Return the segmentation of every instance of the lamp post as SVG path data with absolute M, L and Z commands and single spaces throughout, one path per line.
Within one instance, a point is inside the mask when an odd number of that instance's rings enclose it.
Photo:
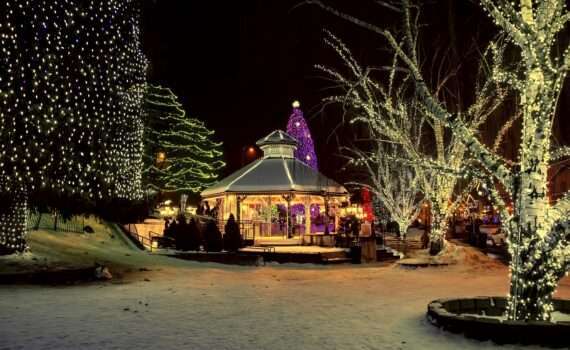
M 248 161 L 249 163 L 249 159 L 255 159 L 257 155 L 257 151 L 255 147 L 250 145 L 251 146 L 246 146 L 242 147 L 241 158 L 241 164 L 242 168 Z
M 155 164 L 158 169 L 163 169 L 166 163 L 166 152 L 161 150 L 156 152 Z M 161 193 L 160 186 L 157 190 L 157 198 L 159 204 L 161 200 Z
M 156 162 L 158 167 L 162 167 L 166 160 L 166 154 L 164 151 L 160 151 L 156 153 Z

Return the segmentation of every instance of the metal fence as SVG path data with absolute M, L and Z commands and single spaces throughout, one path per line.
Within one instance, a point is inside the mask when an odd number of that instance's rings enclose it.
M 81 216 L 75 216 L 70 219 L 66 220 L 59 215 L 51 213 L 42 213 L 32 212 L 28 218 L 28 230 L 32 231 L 35 230 L 41 230 L 43 229 L 64 232 L 83 233 L 85 224 L 85 217 Z

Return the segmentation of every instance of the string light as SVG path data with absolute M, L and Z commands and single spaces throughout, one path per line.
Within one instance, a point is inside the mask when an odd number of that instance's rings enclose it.
M 146 185 L 151 188 L 162 191 L 171 192 L 187 192 L 197 193 L 215 183 L 221 170 L 225 165 L 223 160 L 222 143 L 211 141 L 215 131 L 208 130 L 203 122 L 194 118 L 187 117 L 177 97 L 169 88 L 148 85 L 145 97 L 145 112 L 147 120 L 145 128 L 145 167 L 144 172 Z M 154 156 L 158 150 L 164 159 L 158 165 Z
M 491 55 L 488 84 L 476 93 L 475 103 L 465 112 L 452 114 L 430 89 L 423 76 L 416 48 L 417 29 L 412 21 L 417 17 L 409 1 L 402 0 L 403 26 L 403 40 L 396 39 L 392 33 L 326 6 L 321 1 L 311 0 L 310 2 L 340 17 L 373 31 L 386 39 L 412 81 L 415 95 L 421 98 L 421 108 L 434 124 L 439 123 L 451 129 L 454 137 L 461 140 L 471 160 L 477 162 L 483 169 L 474 169 L 478 179 L 490 183 L 489 192 L 500 212 L 512 259 L 510 265 L 510 287 L 506 315 L 511 320 L 550 320 L 553 307 L 552 297 L 560 280 L 570 268 L 570 194 L 566 194 L 554 204 L 548 202 L 548 168 L 552 160 L 569 155 L 567 147 L 553 150 L 551 146 L 551 133 L 558 100 L 570 66 L 570 44 L 558 40 L 570 17 L 564 0 L 537 1 L 521 0 L 517 2 L 480 0 L 489 16 L 500 29 L 506 40 L 502 48 L 496 43 L 491 43 L 487 52 Z M 504 94 L 505 90 L 515 92 L 522 120 L 522 135 L 517 162 L 507 161 L 477 139 L 475 129 L 465 121 L 467 116 L 490 114 L 481 106 L 498 105 L 503 102 L 487 104 L 495 96 Z M 332 100 L 350 105 L 356 109 L 371 114 L 375 112 L 354 87 L 358 85 L 338 72 L 323 68 L 334 80 L 350 88 L 348 94 Z M 355 62 L 344 47 L 335 43 L 341 57 L 355 75 L 374 88 L 378 86 Z M 503 62 L 502 51 L 506 47 L 520 53 L 517 63 Z M 369 96 L 393 98 L 391 94 L 379 89 L 378 93 Z M 395 64 L 390 72 L 392 77 L 396 71 Z M 382 129 L 371 124 L 372 129 Z M 513 204 L 505 205 L 505 201 Z
M 293 109 L 288 121 L 287 128 L 287 133 L 297 140 L 298 146 L 295 152 L 295 158 L 305 163 L 315 170 L 318 170 L 318 164 L 313 142 L 311 136 L 309 128 L 301 110 L 299 101 L 294 101 L 292 105 Z
M 108 198 L 141 199 L 142 141 L 143 124 L 140 115 L 146 68 L 146 60 L 141 50 L 139 21 L 140 3 L 135 0 L 90 0 L 79 3 L 69 0 L 4 0 L 0 6 L 0 162 L 1 193 L 18 194 L 19 199 L 3 216 L 20 219 L 26 216 L 16 213 L 27 209 L 27 195 L 39 190 L 66 195 L 78 195 L 93 201 Z M 0 241 L 5 241 L 16 232 L 23 238 L 26 225 L 13 223 L 1 226 Z

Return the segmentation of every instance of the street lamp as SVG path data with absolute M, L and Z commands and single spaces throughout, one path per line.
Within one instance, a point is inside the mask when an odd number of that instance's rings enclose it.
M 243 148 L 242 146 L 242 151 L 241 155 L 242 161 L 242 166 L 244 166 L 247 160 L 248 161 L 250 159 L 255 159 L 257 152 L 256 148 L 253 146 L 244 146 Z
M 163 165 L 166 160 L 166 153 L 163 151 L 158 151 L 156 155 L 156 161 L 157 165 Z

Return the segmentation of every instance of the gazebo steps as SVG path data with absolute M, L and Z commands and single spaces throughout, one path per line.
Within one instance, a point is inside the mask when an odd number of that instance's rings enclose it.
M 334 264 L 345 263 L 350 262 L 346 249 L 311 246 L 277 246 L 273 245 L 271 250 L 262 250 L 260 246 L 249 248 L 244 248 L 240 250 L 240 253 L 245 254 L 253 254 L 262 256 L 265 262 L 290 263 Z
M 351 261 L 351 260 L 346 251 L 336 251 L 334 252 L 328 252 L 320 253 L 320 255 L 322 263 L 327 264 L 336 264 L 347 263 Z
M 325 264 L 342 264 L 351 262 L 351 258 L 346 257 L 344 258 L 327 258 L 323 257 L 322 259 L 322 263 Z
M 384 261 L 393 261 L 398 260 L 400 259 L 400 255 L 396 252 L 391 249 L 381 248 L 377 248 L 376 253 L 377 261 L 383 262 Z
M 257 246 L 297 246 L 301 245 L 301 240 L 299 239 L 286 239 L 274 240 L 270 239 L 266 240 L 260 239 L 256 239 L 254 245 Z

